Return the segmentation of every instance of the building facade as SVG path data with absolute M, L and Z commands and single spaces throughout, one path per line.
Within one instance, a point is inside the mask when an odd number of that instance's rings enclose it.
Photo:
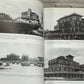
M 80 66 L 80 70 L 84 72 L 84 64 L 83 64 L 81 65 Z
M 39 62 L 38 60 L 38 66 L 40 67 L 44 67 L 44 58 L 42 57 L 38 57 Z
M 75 13 L 71 14 L 67 16 L 65 16 L 61 18 L 58 20 L 57 21 L 57 26 L 56 24 L 53 31 L 49 31 L 49 32 L 45 34 L 46 38 L 51 39 L 84 39 L 84 21 L 83 16 Z
M 81 26 L 84 26 L 84 19 L 82 17 L 84 16 L 74 13 L 68 16 L 63 17 L 58 20 L 57 21 L 57 26 L 60 32 L 67 33 L 71 33 L 84 32 L 84 28 Z M 56 27 L 55 28 L 56 30 Z
M 41 22 L 39 18 L 39 15 L 34 12 L 29 8 L 27 11 L 21 13 L 21 17 L 17 18 L 16 21 L 21 23 L 25 23 L 26 25 L 27 26 L 20 29 L 20 33 L 31 34 L 38 35 L 39 36 L 43 36 L 43 30 Z
M 76 63 L 73 59 L 75 57 L 71 55 L 69 55 L 65 57 L 63 56 L 61 56 L 51 60 L 49 60 L 48 64 L 48 68 L 45 68 L 45 74 L 44 72 L 45 78 L 46 79 L 53 78 L 51 79 L 59 77 L 60 78 L 74 78 L 72 79 L 78 78 L 76 79 L 84 78 L 84 72 L 80 71 L 80 65 L 77 61 Z
M 31 12 L 33 11 L 29 8 L 27 11 L 21 13 L 21 19 L 23 19 L 27 21 L 29 21 L 29 23 L 37 24 L 41 23 L 39 21 L 39 17 L 35 12 Z

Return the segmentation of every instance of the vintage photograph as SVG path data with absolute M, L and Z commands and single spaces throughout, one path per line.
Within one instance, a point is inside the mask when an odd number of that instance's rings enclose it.
M 63 44 L 57 43 L 59 44 L 55 43 L 57 44 L 50 44 L 50 42 L 46 42 L 45 55 L 45 64 L 44 75 L 46 84 L 51 84 L 49 83 L 54 81 L 54 83 L 57 81 L 84 81 L 84 48 L 82 43 L 77 46 L 76 44 Z
M 0 83 L 3 84 L 19 84 L 17 83 L 24 84 L 22 83 L 26 84 L 30 83 L 34 84 L 38 84 L 44 80 L 42 80 L 43 78 L 43 71 L 44 63 L 43 50 L 43 46 L 40 44 L 34 42 L 36 41 L 23 42 L 22 40 L 22 42 L 7 40 L 4 41 L 0 40 Z M 32 82 L 35 81 L 34 83 Z M 32 43 L 33 42 L 35 43 Z
M 58 7 L 69 8 L 79 8 L 77 7 L 81 8 L 84 8 L 84 0 L 39 0 L 43 2 L 45 8 L 54 8 Z
M 45 38 L 47 40 L 84 40 L 84 8 L 45 8 L 44 11 L 44 24 Z
M 42 3 L 41 5 L 40 1 L 36 0 L 25 0 L 27 1 L 23 0 L 17 0 L 19 1 L 15 0 L 11 0 L 5 1 L 6 0 L 1 0 L 0 5 L 0 33 L 10 33 L 23 34 L 34 35 L 41 36 L 42 38 L 43 34 L 43 12 Z

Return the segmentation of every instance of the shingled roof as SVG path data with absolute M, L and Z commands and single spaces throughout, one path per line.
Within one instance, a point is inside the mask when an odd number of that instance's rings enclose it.
M 73 16 L 84 17 L 81 15 L 76 13 L 72 13 L 72 14 L 65 16 L 59 19 L 58 21 L 62 19 L 63 19 Z

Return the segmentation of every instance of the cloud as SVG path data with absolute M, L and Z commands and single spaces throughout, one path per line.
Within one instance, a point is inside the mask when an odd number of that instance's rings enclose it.
M 0 12 L 2 12 L 8 14 L 13 18 L 17 18 L 17 17 L 21 16 L 21 13 L 27 10 L 29 9 L 27 8 L 31 8 L 32 10 L 33 11 L 37 13 L 40 17 L 41 20 L 41 14 L 43 10 L 42 8 L 42 4 L 37 0 L 6 0 L 8 1 L 4 0 L 0 0 Z
M 79 64 L 84 64 L 84 47 L 73 47 L 73 44 L 72 47 L 68 46 L 69 47 L 62 46 L 60 47 L 52 46 L 52 44 L 46 44 L 45 51 L 45 63 L 46 65 L 45 66 L 49 65 L 47 64 L 49 60 L 56 58 L 60 56 L 62 56 L 73 55 L 74 57 L 74 61 L 81 63 Z M 56 45 L 57 45 L 57 44 L 56 43 Z M 74 43 L 74 45 L 75 45 L 75 44 Z

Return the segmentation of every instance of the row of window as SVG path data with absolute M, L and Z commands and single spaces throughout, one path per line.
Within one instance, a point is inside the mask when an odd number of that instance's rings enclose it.
M 63 68 L 65 67 L 59 68 L 60 67 L 56 68 L 51 68 L 45 69 L 45 72 L 49 72 L 62 71 L 71 71 L 69 72 L 79 71 L 79 67 L 78 69 L 72 68 Z
M 58 23 L 62 23 L 68 21 L 75 21 L 73 20 L 81 21 L 84 19 L 80 17 L 75 17 L 77 16 L 73 17 L 70 17 L 58 20 Z
M 46 74 L 43 76 L 48 77 L 60 77 L 73 78 L 84 78 L 84 75 L 82 74 Z
M 51 66 L 56 66 L 54 67 L 59 66 L 61 67 L 62 66 L 70 66 L 79 67 L 79 63 L 76 63 L 72 61 L 67 61 L 61 60 L 57 61 L 57 59 L 55 63 L 55 61 L 49 61 L 48 65 Z

